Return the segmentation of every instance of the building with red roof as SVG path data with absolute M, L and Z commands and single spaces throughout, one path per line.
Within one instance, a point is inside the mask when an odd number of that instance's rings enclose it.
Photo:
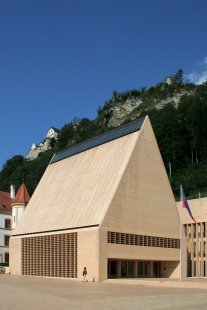
M 15 229 L 22 216 L 23 213 L 30 199 L 27 189 L 23 181 L 18 191 L 14 200 L 11 205 L 12 209 L 12 229 Z
M 15 190 L 13 185 L 11 185 L 11 189 L 10 193 L 6 192 L 0 191 L 0 264 L 5 263 L 9 263 L 9 240 L 12 233 L 12 229 L 14 229 L 21 218 L 25 208 L 29 201 L 30 197 L 23 181 L 15 197 Z
M 25 186 L 24 182 L 23 182 L 18 191 L 14 200 L 13 204 L 16 203 L 21 203 L 21 204 L 23 203 L 27 205 L 30 199 L 30 197 L 27 190 L 26 186 Z

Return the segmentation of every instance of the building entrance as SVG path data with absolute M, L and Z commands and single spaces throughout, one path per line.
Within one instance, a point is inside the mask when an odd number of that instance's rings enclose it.
M 121 277 L 124 278 L 131 278 L 135 276 L 134 270 L 135 268 L 135 262 L 133 261 L 122 260 L 121 263 Z
M 138 277 L 150 277 L 150 262 L 146 262 L 140 261 L 138 263 Z
M 161 266 L 160 262 L 153 262 L 153 269 L 154 277 L 159 278 L 161 274 L 161 268 L 160 264 Z
M 109 259 L 108 262 L 108 278 L 159 278 L 161 275 L 161 262 L 130 260 L 113 259 Z
M 109 260 L 108 263 L 108 278 L 118 278 L 118 270 L 117 265 L 118 267 L 118 261 L 116 260 Z

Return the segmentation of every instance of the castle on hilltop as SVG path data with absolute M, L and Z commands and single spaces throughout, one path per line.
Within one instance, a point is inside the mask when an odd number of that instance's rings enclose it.
M 50 149 L 51 149 L 53 142 L 58 140 L 58 138 L 60 130 L 56 128 L 52 127 L 48 130 L 48 131 L 45 139 L 38 145 L 37 146 L 34 142 L 32 145 L 27 155 L 26 154 L 26 159 L 31 160 L 33 160 L 38 157 L 38 155 L 42 152 L 44 152 Z

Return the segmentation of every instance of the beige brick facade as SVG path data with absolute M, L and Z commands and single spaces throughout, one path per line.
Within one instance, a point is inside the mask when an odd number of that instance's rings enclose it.
M 88 271 L 88 280 L 91 281 L 98 281 L 99 279 L 99 230 L 97 229 L 95 230 L 79 231 L 78 234 L 78 279 L 82 279 L 83 275 L 82 277 L 83 268 L 86 267 Z
M 12 237 L 11 272 L 21 274 L 21 254 L 20 242 L 21 238 L 28 238 L 32 236 L 48 236 L 52 234 L 61 234 L 72 231 L 77 232 L 77 278 L 82 279 L 83 266 L 87 267 L 89 280 L 101 281 L 111 277 L 137 277 L 141 276 L 158 277 L 178 277 L 179 271 L 179 218 L 173 195 L 156 141 L 148 118 L 144 119 L 141 129 L 111 141 L 49 165 L 30 202 L 24 214 L 21 222 L 15 231 L 16 237 Z M 61 245 L 56 244 L 60 262 L 57 268 L 61 272 L 56 274 L 64 274 L 65 251 L 61 249 Z M 43 252 L 50 248 L 49 237 L 41 241 Z M 49 257 L 41 263 L 49 270 L 48 265 L 56 258 Z M 63 236 L 53 240 L 65 240 Z M 29 260 L 38 258 L 31 257 Z
M 21 238 L 16 237 L 12 237 L 11 239 L 10 237 L 10 246 L 9 244 L 10 250 L 10 272 L 11 274 L 20 275 L 21 273 Z
M 207 198 L 198 198 L 200 199 L 195 199 L 187 200 L 194 218 L 196 220 L 196 224 L 192 221 L 186 209 L 182 208 L 183 237 L 183 254 L 185 258 L 185 262 L 183 262 L 185 270 L 184 270 L 188 277 L 207 277 L 207 261 L 206 257 L 207 249 Z M 177 207 L 180 212 L 181 203 L 177 201 Z

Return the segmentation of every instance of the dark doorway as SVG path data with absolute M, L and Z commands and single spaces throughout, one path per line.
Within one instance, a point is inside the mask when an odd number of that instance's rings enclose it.
M 6 252 L 5 255 L 5 263 L 9 263 L 9 253 Z
M 121 277 L 127 277 L 127 261 L 123 260 L 122 262 L 121 260 Z
M 117 269 L 118 261 L 116 260 L 109 260 L 108 263 L 108 278 L 117 278 Z
M 122 260 L 121 263 L 121 277 L 124 278 L 134 278 L 135 274 L 135 261 Z
M 129 278 L 133 278 L 134 276 L 134 272 L 135 262 L 133 261 L 128 261 L 128 276 Z
M 160 262 L 153 262 L 153 269 L 154 277 L 159 278 L 160 276 L 160 270 L 161 270 L 160 266 Z
M 192 262 L 190 257 L 190 253 L 188 251 L 187 253 L 187 276 L 190 277 L 192 276 Z
M 138 277 L 149 277 L 150 275 L 150 263 L 148 262 L 143 261 L 139 261 L 138 264 Z

